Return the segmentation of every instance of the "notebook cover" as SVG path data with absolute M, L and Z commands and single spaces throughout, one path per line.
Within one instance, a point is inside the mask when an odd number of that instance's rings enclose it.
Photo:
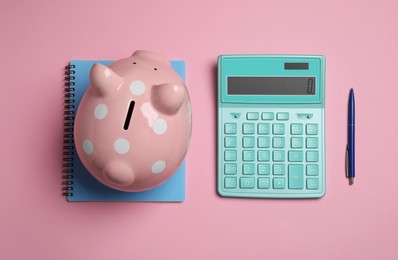
M 86 169 L 80 160 L 73 144 L 73 140 L 68 140 L 68 136 L 73 138 L 72 119 L 75 115 L 77 109 L 82 97 L 89 85 L 89 75 L 91 68 L 94 63 L 100 63 L 104 65 L 108 65 L 113 61 L 107 60 L 72 60 L 67 68 L 66 86 L 65 103 L 65 108 L 69 108 L 65 110 L 65 126 L 71 126 L 65 130 L 64 143 L 65 147 L 70 147 L 70 151 L 64 151 L 64 175 L 65 181 L 64 194 L 69 202 L 80 201 L 125 201 L 170 202 L 181 202 L 185 200 L 185 160 L 173 176 L 161 185 L 151 190 L 140 192 L 125 192 L 112 189 L 96 180 Z M 171 65 L 184 81 L 185 79 L 185 61 L 171 61 Z

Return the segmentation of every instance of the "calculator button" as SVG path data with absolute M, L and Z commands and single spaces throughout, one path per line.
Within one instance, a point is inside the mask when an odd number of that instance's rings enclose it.
M 304 178 L 303 165 L 299 164 L 295 165 L 289 165 L 288 168 L 288 188 L 291 189 L 303 189 L 304 187 Z
M 279 120 L 288 120 L 289 118 L 289 113 L 285 112 L 278 112 L 276 117 L 278 121 Z
M 237 138 L 233 136 L 227 136 L 226 138 L 225 136 L 224 142 L 224 146 L 227 148 L 236 148 L 237 146 Z
M 258 161 L 270 161 L 270 151 L 268 150 L 262 150 L 258 151 Z
M 303 160 L 303 151 L 289 151 L 288 154 L 288 161 L 291 162 L 302 162 Z
M 255 173 L 255 164 L 251 163 L 244 163 L 242 167 L 242 173 L 245 175 L 254 175 Z
M 254 161 L 255 159 L 255 151 L 253 150 L 244 150 L 243 153 L 243 161 Z
M 291 148 L 303 148 L 303 138 L 301 137 L 292 137 L 291 140 Z
M 233 119 L 237 119 L 240 118 L 241 114 L 242 113 L 231 112 L 230 115 Z
M 307 164 L 306 169 L 306 174 L 309 176 L 317 176 L 319 173 L 319 166 L 316 164 Z
M 269 189 L 270 187 L 270 178 L 266 177 L 259 177 L 258 180 L 258 188 L 261 189 Z
M 283 137 L 274 137 L 273 140 L 273 148 L 284 148 L 285 146 L 285 138 Z
M 253 123 L 244 123 L 243 126 L 243 134 L 254 134 L 255 132 L 255 124 Z
M 253 177 L 244 177 L 240 178 L 240 188 L 245 189 L 250 189 L 255 188 L 255 178 Z
M 276 189 L 284 189 L 285 187 L 285 178 L 281 178 L 277 177 L 279 178 L 273 178 L 273 188 Z
M 300 119 L 311 119 L 313 117 L 313 113 L 297 113 L 296 116 Z
M 247 115 L 247 120 L 258 120 L 259 118 L 259 113 L 255 112 L 248 112 Z
M 319 189 L 319 182 L 318 178 L 307 178 L 307 182 L 306 185 L 307 189 L 312 189 L 310 190 Z
M 233 175 L 237 174 L 237 164 L 235 163 L 226 163 L 224 166 L 224 173 L 227 175 Z
M 258 169 L 258 175 L 269 175 L 270 173 L 270 164 L 259 163 L 257 166 L 258 167 L 257 171 Z
M 225 150 L 224 155 L 225 161 L 236 161 L 237 159 L 237 151 L 235 150 Z
M 273 161 L 280 162 L 286 161 L 285 160 L 285 154 L 283 150 L 274 150 L 273 153 Z
M 274 113 L 272 112 L 263 112 L 262 115 L 262 120 L 273 120 L 274 118 Z
M 274 164 L 273 167 L 273 174 L 276 175 L 285 175 L 285 165 L 283 164 Z
M 237 132 L 237 124 L 235 123 L 225 123 L 224 128 L 224 133 L 227 134 L 236 134 Z
M 254 148 L 255 146 L 255 138 L 253 137 L 243 137 L 243 147 L 246 148 Z
M 307 138 L 306 139 L 306 148 L 313 149 L 314 149 L 318 148 L 318 137 L 309 137 Z
M 306 154 L 306 161 L 309 162 L 318 162 L 318 151 L 307 151 Z
M 224 180 L 224 187 L 228 189 L 233 189 L 237 187 L 237 181 L 236 177 L 225 177 Z
M 309 135 L 317 135 L 318 133 L 318 125 L 316 124 L 306 124 L 306 134 Z
M 270 134 L 270 124 L 268 123 L 259 123 L 258 126 L 258 134 L 262 135 L 266 135 Z
M 261 136 L 260 138 L 259 136 L 257 140 L 258 144 L 258 148 L 269 148 L 270 146 L 270 137 L 265 137 Z
M 283 135 L 285 132 L 285 125 L 282 123 L 274 123 L 273 126 L 273 134 L 278 135 Z
M 303 124 L 299 123 L 295 123 L 291 124 L 291 134 L 294 135 L 302 135 L 303 133 Z

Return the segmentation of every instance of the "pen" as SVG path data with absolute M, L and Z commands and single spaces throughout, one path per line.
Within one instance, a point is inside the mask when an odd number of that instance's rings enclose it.
M 354 90 L 351 88 L 349 95 L 348 108 L 348 140 L 346 152 L 346 173 L 348 179 L 349 177 L 349 183 L 351 186 L 354 182 L 355 174 L 355 107 Z

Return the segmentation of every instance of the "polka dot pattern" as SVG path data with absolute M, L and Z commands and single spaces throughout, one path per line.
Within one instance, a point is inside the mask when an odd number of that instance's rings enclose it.
M 164 171 L 166 167 L 166 165 L 165 161 L 161 160 L 157 161 L 152 165 L 152 173 L 157 174 L 158 174 Z
M 130 149 L 130 144 L 127 140 L 123 138 L 118 138 L 114 143 L 114 150 L 119 154 L 126 154 Z
M 105 118 L 106 117 L 108 113 L 108 109 L 106 105 L 101 103 L 102 104 L 98 104 L 95 108 L 94 113 L 96 119 L 100 120 Z
M 145 84 L 141 81 L 138 80 L 134 81 L 130 84 L 129 89 L 132 94 L 136 96 L 140 96 L 141 95 L 145 92 L 146 88 Z
M 92 141 L 88 140 L 90 139 L 86 139 L 83 141 L 82 148 L 83 146 L 83 151 L 88 155 L 89 155 L 93 154 L 94 148 Z
M 162 119 L 163 118 L 159 118 L 157 119 L 156 119 L 153 125 L 153 130 L 156 134 L 160 135 L 164 134 L 167 130 L 167 125 L 168 127 L 166 120 Z

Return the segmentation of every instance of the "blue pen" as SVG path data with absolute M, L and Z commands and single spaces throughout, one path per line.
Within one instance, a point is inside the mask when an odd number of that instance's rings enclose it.
M 348 179 L 349 177 L 349 183 L 351 186 L 354 182 L 355 174 L 355 106 L 354 91 L 355 90 L 351 89 L 349 94 L 348 111 L 348 142 L 346 152 L 346 173 Z

